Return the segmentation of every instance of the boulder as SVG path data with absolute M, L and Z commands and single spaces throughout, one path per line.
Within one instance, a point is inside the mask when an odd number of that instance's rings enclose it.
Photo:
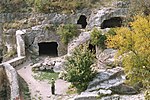
M 120 96 L 118 95 L 113 95 L 111 96 L 103 97 L 99 100 L 120 100 Z
M 123 69 L 120 67 L 115 67 L 117 68 L 109 69 L 108 69 L 104 71 L 99 72 L 92 82 L 90 82 L 88 87 L 86 91 L 93 91 L 101 89 L 108 89 L 114 86 L 122 84 L 125 80 L 125 77 Z
M 137 94 L 138 92 L 137 90 L 130 86 L 125 85 L 124 83 L 125 79 L 125 75 L 123 70 L 124 69 L 120 67 L 116 67 L 116 68 L 104 70 L 104 71 L 99 72 L 92 82 L 90 82 L 86 91 L 87 92 L 93 92 L 97 91 L 99 94 L 100 95 L 110 95 L 112 93 L 119 94 L 123 94 L 128 95 Z
M 75 97 L 73 100 L 98 100 L 96 99 L 100 96 L 94 93 L 85 93 L 87 94 L 82 94 Z
M 105 49 L 104 51 L 99 54 L 98 54 L 97 58 L 98 56 L 98 67 L 103 68 L 107 68 L 111 67 L 111 68 L 115 66 L 115 62 L 114 64 L 115 60 L 115 55 L 117 52 L 117 50 L 111 49 Z
M 126 84 L 120 84 L 120 85 L 109 88 L 115 93 L 120 94 L 130 95 L 137 94 L 139 92 L 133 88 L 133 87 L 125 85 Z

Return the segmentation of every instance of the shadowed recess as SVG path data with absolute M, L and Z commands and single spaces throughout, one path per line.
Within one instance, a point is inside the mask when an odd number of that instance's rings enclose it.
M 108 28 L 121 27 L 122 25 L 122 18 L 120 17 L 113 17 L 107 20 L 104 20 L 102 24 L 101 25 L 101 29 Z
M 42 43 L 38 43 L 39 49 L 39 55 L 43 55 L 54 56 L 58 56 L 58 52 L 57 48 L 58 46 L 57 42 L 40 42 Z
M 95 54 L 96 52 L 96 46 L 91 44 L 90 43 L 88 49 Z
M 77 24 L 81 24 L 81 25 L 83 29 L 86 28 L 87 22 L 86 21 L 87 17 L 85 15 L 81 15 L 77 22 Z

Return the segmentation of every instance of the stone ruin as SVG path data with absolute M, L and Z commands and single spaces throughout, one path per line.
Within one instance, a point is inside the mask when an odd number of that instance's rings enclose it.
M 84 10 L 75 14 L 68 15 L 62 14 L 53 13 L 51 14 L 44 14 L 38 15 L 41 17 L 45 18 L 44 20 L 37 22 L 40 24 L 27 29 L 17 30 L 11 30 L 13 29 L 8 30 L 6 36 L 7 40 L 5 44 L 7 48 L 7 52 L 9 52 L 15 49 L 17 53 L 17 57 L 5 62 L 0 63 L 0 67 L 4 69 L 4 72 L 6 72 L 6 79 L 7 77 L 9 83 L 12 83 L 9 85 L 10 89 L 10 98 L 13 99 L 18 99 L 20 98 L 18 81 L 17 77 L 17 73 L 15 69 L 15 66 L 22 64 L 25 60 L 28 52 L 29 54 L 37 56 L 46 55 L 54 57 L 60 57 L 65 55 L 69 55 L 73 52 L 74 48 L 90 40 L 90 31 L 88 31 L 82 30 L 80 35 L 69 43 L 68 46 L 62 44 L 60 40 L 60 36 L 55 33 L 55 31 L 51 30 L 43 30 L 43 28 L 50 24 L 58 24 L 56 25 L 69 23 L 74 24 L 79 24 L 81 27 L 81 29 L 85 29 L 85 28 L 89 30 L 95 27 L 98 27 L 102 29 L 113 27 L 120 27 L 122 23 L 124 17 L 126 16 L 127 10 L 126 8 L 104 8 L 102 9 L 93 11 L 89 10 Z M 0 29 L 1 35 L 0 33 L 0 38 L 2 38 L 2 36 L 1 36 L 3 32 L 2 27 L 2 23 L 13 20 L 15 15 L 7 14 L 0 14 Z M 31 21 L 37 20 L 36 17 L 39 17 L 36 15 L 32 15 L 33 20 Z M 31 16 L 30 14 L 24 14 L 24 16 Z M 23 17 L 22 14 L 16 16 L 20 18 L 19 16 Z M 93 48 L 95 48 L 96 52 L 98 52 L 98 48 L 97 50 L 93 45 Z M 98 58 L 100 54 L 100 53 L 96 53 Z M 114 22 L 112 23 L 110 25 L 110 22 Z

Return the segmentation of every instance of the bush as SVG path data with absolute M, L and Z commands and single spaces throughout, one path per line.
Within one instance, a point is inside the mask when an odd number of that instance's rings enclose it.
M 67 45 L 70 40 L 71 40 L 78 35 L 79 32 L 76 25 L 70 24 L 66 24 L 64 25 L 60 25 L 57 30 L 57 34 L 59 34 L 61 38 L 62 43 L 66 44 Z
M 87 47 L 80 46 L 80 47 L 75 49 L 75 51 L 72 56 L 67 58 L 67 61 L 65 65 L 66 65 L 67 76 L 66 79 L 72 83 L 74 87 L 75 86 L 77 88 L 78 92 L 84 91 L 87 87 L 90 81 L 95 77 L 96 73 L 94 70 L 92 70 L 91 66 L 94 62 L 94 54 L 90 52 L 87 48 Z
M 144 98 L 145 96 L 145 100 L 149 100 L 150 98 L 150 89 L 148 90 L 146 90 L 145 93 Z
M 134 22 L 130 23 L 130 28 L 126 27 L 118 28 L 115 30 L 116 34 L 116 35 L 113 36 L 111 35 L 107 37 L 107 46 L 110 47 L 118 49 L 118 56 L 120 56 L 120 54 L 123 58 L 123 63 L 124 69 L 127 75 L 127 82 L 131 84 L 134 84 L 140 82 L 144 85 L 145 88 L 150 88 L 150 84 L 149 83 L 150 79 L 149 75 L 150 77 L 150 25 L 149 20 L 150 22 L 150 16 L 145 17 L 137 16 L 136 18 L 135 16 Z
M 97 45 L 101 47 L 103 49 L 105 49 L 106 46 L 105 45 L 106 36 L 102 34 L 102 32 L 96 28 L 95 27 L 91 33 L 91 44 L 93 45 Z

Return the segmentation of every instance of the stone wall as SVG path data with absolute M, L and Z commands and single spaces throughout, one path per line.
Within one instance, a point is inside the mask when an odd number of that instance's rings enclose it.
M 16 58 L 15 58 L 6 62 L 5 62 L 1 64 L 0 63 L 0 68 L 4 68 L 4 71 L 2 72 L 6 72 L 7 79 L 9 83 L 10 91 L 11 96 L 10 94 L 10 96 L 11 100 L 19 100 L 20 97 L 19 90 L 18 77 L 17 72 L 14 67 L 18 66 L 18 65 L 22 64 L 25 59 L 25 57 L 18 57 Z
M 16 72 L 15 67 L 21 64 L 25 61 L 25 44 L 22 36 L 22 32 L 18 31 L 17 33 L 16 31 L 17 48 L 18 57 L 15 58 L 8 61 L 4 62 L 0 64 L 0 70 L 1 68 L 5 69 L 1 72 L 6 73 L 6 79 L 8 80 L 10 89 L 10 99 L 13 100 L 20 100 L 20 96 L 19 92 L 20 94 L 19 88 L 18 77 L 17 70 Z M 0 87 L 0 91 L 2 90 Z M 1 80 L 0 82 L 2 82 Z
M 10 93 L 9 95 L 10 90 L 7 78 L 4 68 L 0 65 L 0 100 L 8 100 L 10 97 Z

